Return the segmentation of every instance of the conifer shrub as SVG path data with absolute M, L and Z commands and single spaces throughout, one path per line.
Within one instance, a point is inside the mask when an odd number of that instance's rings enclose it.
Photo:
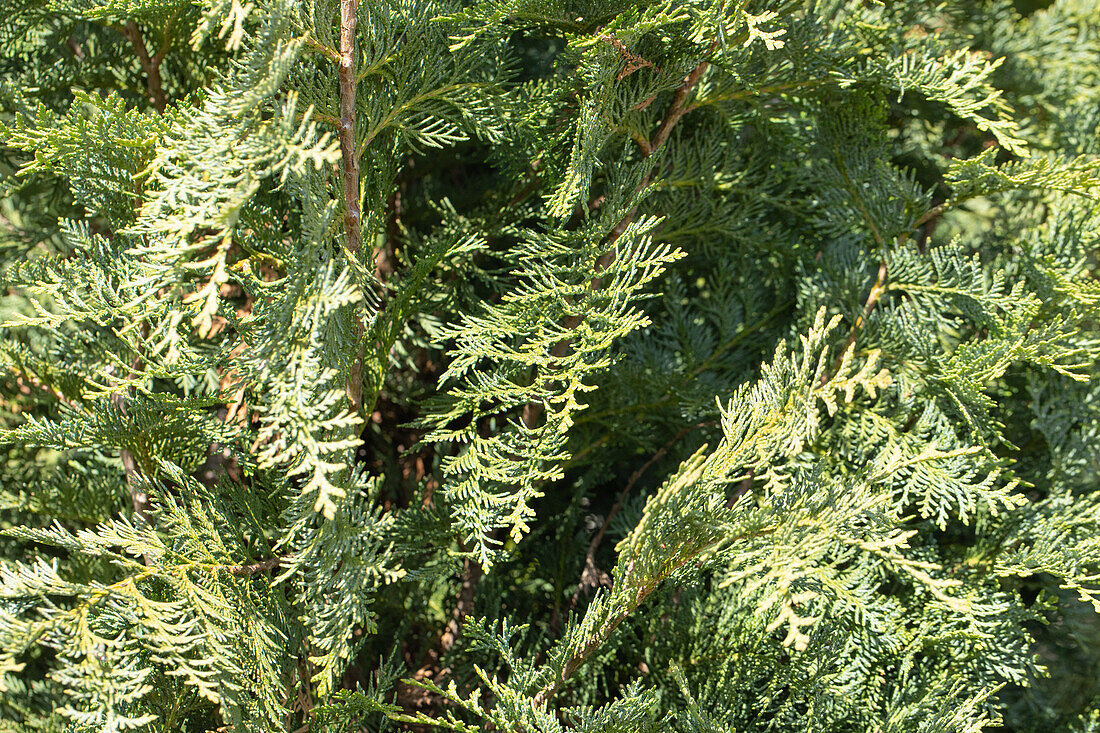
M 1095 1 L 597 0 L 5 0 L 0 28 L 0 731 L 766 731 L 1100 731 L 1100 338 L 1100 8 Z

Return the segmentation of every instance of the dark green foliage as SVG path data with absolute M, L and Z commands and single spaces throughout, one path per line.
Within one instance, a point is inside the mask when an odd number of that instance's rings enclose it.
M 932 2 L 843 0 L 14 0 L 0 17 L 0 731 L 669 731 L 1100 731 L 1100 284 L 1100 9 L 1093 0 Z M 342 29 L 356 6 L 357 34 L 342 72 Z

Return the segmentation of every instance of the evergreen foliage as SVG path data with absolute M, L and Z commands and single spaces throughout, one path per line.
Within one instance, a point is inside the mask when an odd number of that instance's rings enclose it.
M 9 0 L 0 19 L 0 446 L 0 731 L 747 731 L 1100 731 L 1100 284 L 1100 7 L 1092 0 L 898 0 Z

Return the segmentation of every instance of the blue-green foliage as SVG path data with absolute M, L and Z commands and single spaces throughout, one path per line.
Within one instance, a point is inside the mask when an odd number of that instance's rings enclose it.
M 1092 0 L 956 2 L 824 0 L 14 0 L 0 15 L 0 731 L 624 731 L 1100 731 L 1100 284 L 1100 11 Z M 341 25 L 356 7 L 353 114 L 341 104 Z M 347 154 L 358 160 L 362 247 L 357 250 L 344 189 Z M 351 121 L 355 145 L 342 150 L 340 132 Z

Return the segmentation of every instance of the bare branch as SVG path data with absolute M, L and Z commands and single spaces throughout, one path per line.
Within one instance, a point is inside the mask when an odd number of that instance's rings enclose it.
M 361 248 L 360 173 L 355 127 L 356 76 L 355 71 L 355 38 L 358 0 L 341 0 L 341 31 L 338 75 L 340 116 L 338 134 L 342 156 L 342 173 L 345 208 L 345 235 L 348 251 L 355 257 Z M 347 384 L 347 394 L 353 410 L 358 412 L 362 405 L 362 354 L 357 354 L 349 374 Z
M 361 246 L 361 217 L 359 203 L 359 165 L 355 136 L 355 111 L 356 89 L 355 66 L 355 39 L 358 0 L 341 0 L 341 30 L 339 68 L 338 72 L 340 108 L 339 138 L 343 167 L 343 187 L 346 210 L 345 217 L 345 233 L 349 250 L 356 254 Z
M 290 559 L 288 555 L 279 557 L 274 557 L 244 565 L 226 566 L 225 571 L 236 576 L 247 577 L 262 572 L 274 569 L 280 566 L 285 562 Z
M 156 58 L 150 56 L 140 29 L 134 21 L 129 21 L 120 30 L 133 47 L 145 75 L 148 92 L 151 103 L 158 113 L 163 113 L 166 108 L 167 99 L 163 90 L 160 66 L 164 56 L 158 51 Z
M 686 104 L 688 96 L 709 66 L 709 62 L 705 60 L 699 63 L 687 77 L 677 91 L 663 121 L 650 145 L 651 152 L 655 151 L 665 143 L 677 123 L 688 110 Z M 716 46 L 712 44 L 712 50 Z

